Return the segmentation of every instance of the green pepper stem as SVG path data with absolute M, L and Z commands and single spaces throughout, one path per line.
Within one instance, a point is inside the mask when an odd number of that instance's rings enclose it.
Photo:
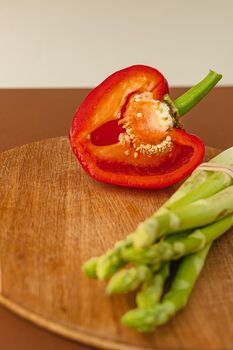
M 182 95 L 175 100 L 174 103 L 175 107 L 178 109 L 179 115 L 180 116 L 184 115 L 186 113 L 196 105 L 201 99 L 205 97 L 208 93 L 217 83 L 222 77 L 222 75 L 210 70 L 207 76 L 197 84 L 191 88 Z

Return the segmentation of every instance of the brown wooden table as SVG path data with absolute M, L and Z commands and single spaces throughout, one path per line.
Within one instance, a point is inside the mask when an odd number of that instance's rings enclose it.
M 89 90 L 85 89 L 5 89 L 0 91 L 0 152 L 22 144 L 46 138 L 63 135 L 67 134 L 76 108 Z M 220 148 L 226 148 L 232 146 L 232 139 L 233 117 L 231 109 L 231 99 L 233 95 L 233 87 L 228 87 L 224 88 L 217 88 L 198 106 L 191 111 L 188 116 L 184 117 L 184 122 L 185 126 L 188 130 L 201 136 L 208 145 Z M 19 318 L 0 306 L 0 349 L 7 350 L 37 350 L 41 349 L 48 350 L 84 350 L 90 348 L 61 338 L 43 330 Z M 171 90 L 171 96 L 174 98 L 186 90 L 182 88 L 175 88 Z

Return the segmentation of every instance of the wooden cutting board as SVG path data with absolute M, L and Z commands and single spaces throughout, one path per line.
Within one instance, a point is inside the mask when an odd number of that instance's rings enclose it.
M 233 348 L 233 257 L 232 253 L 233 239 L 230 233 L 218 240 L 211 251 L 206 264 L 186 309 L 178 314 L 169 324 L 158 329 L 152 334 L 139 334 L 120 325 L 120 318 L 126 311 L 134 306 L 134 295 L 126 295 L 109 297 L 105 295 L 105 284 L 87 279 L 81 271 L 82 263 L 92 256 L 101 254 L 136 227 L 137 223 L 147 217 L 173 193 L 174 188 L 160 191 L 146 191 L 123 188 L 97 183 L 84 173 L 72 153 L 67 138 L 61 137 L 30 144 L 0 154 L 0 283 L 0 303 L 21 316 L 47 329 L 72 339 L 106 349 L 128 350 L 143 349 L 176 350 L 180 349 L 223 350 Z M 207 148 L 207 159 L 217 153 L 215 149 Z

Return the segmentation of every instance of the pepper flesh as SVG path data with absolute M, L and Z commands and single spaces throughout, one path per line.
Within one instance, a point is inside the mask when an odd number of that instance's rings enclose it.
M 75 114 L 70 133 L 70 141 L 74 152 L 86 172 L 97 180 L 122 186 L 142 188 L 162 188 L 172 185 L 190 174 L 201 162 L 204 156 L 204 145 L 199 138 L 171 125 L 161 124 L 159 118 L 154 118 L 164 96 L 168 94 L 168 84 L 162 74 L 155 69 L 147 66 L 138 65 L 127 68 L 115 73 L 109 77 L 89 94 Z M 151 151 L 155 145 L 155 153 L 147 151 L 146 145 Z M 121 134 L 126 138 L 125 142 L 121 142 Z M 145 100 L 142 96 L 151 96 Z

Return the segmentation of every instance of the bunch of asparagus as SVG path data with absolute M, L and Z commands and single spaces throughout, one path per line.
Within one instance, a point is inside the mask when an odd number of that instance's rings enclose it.
M 191 292 L 203 267 L 210 248 L 214 240 L 232 227 L 233 223 L 233 178 L 230 170 L 225 172 L 220 169 L 216 171 L 200 169 L 195 171 L 163 206 L 149 218 L 139 224 L 135 231 L 119 242 L 105 254 L 99 257 L 94 257 L 85 263 L 84 270 L 87 276 L 101 280 L 111 279 L 107 286 L 107 293 L 125 293 L 137 290 L 136 299 L 136 308 L 126 313 L 121 320 L 123 324 L 134 328 L 141 332 L 152 331 L 158 326 L 165 323 L 187 304 Z M 233 147 L 232 147 L 211 160 L 210 163 L 231 168 L 233 167 Z M 178 268 L 168 291 L 164 295 L 164 285 L 169 276 L 172 262 L 179 259 Z

